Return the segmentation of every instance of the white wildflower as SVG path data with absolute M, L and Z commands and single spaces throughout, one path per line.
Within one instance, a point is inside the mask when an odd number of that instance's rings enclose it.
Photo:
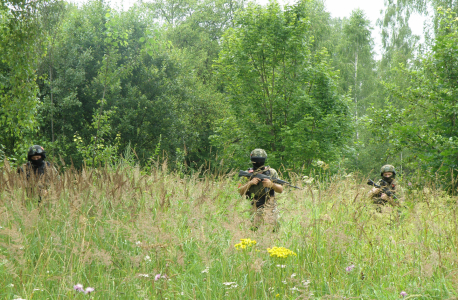
M 314 180 L 314 178 L 306 176 L 303 176 L 302 181 L 303 179 L 303 182 L 307 184 L 311 184 Z
M 146 255 L 144 259 L 145 261 L 150 262 L 151 262 L 151 257 L 147 255 Z
M 309 280 L 302 280 L 302 284 L 306 287 L 309 287 L 307 286 L 311 283 L 310 282 Z
M 227 286 L 228 288 L 229 289 L 236 288 L 239 286 L 235 283 L 237 282 L 224 282 L 223 284 Z
M 207 267 L 202 271 L 200 272 L 202 273 L 209 273 L 209 267 Z

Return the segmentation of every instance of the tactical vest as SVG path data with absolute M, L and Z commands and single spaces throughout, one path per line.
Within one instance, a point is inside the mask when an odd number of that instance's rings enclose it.
M 275 195 L 275 193 L 273 189 L 265 188 L 262 183 L 263 182 L 259 182 L 257 185 L 253 185 L 248 189 L 247 194 L 250 199 L 252 199 L 252 204 L 256 204 L 256 207 L 260 207 L 264 205 L 268 198 L 276 196 Z M 276 170 L 272 169 L 271 168 L 267 166 L 262 172 L 259 172 L 265 175 L 269 176 L 272 178 L 278 178 L 278 176 Z M 246 171 L 252 173 L 254 169 L 249 169 Z
M 392 179 L 394 180 L 390 183 L 388 183 L 382 179 L 379 179 L 376 184 L 380 186 L 381 186 L 382 190 L 384 188 L 388 188 L 394 195 L 396 192 L 396 187 L 397 183 L 396 180 Z M 388 202 L 385 200 L 381 199 L 381 193 L 373 196 L 374 202 L 376 204 L 385 204 Z
M 36 167 L 29 162 L 28 162 L 18 169 L 18 173 L 26 172 L 25 173 L 28 180 L 32 174 L 32 173 L 36 176 L 40 176 L 44 174 L 46 170 L 47 167 L 51 167 L 51 163 L 44 161 L 42 165 L 38 167 Z

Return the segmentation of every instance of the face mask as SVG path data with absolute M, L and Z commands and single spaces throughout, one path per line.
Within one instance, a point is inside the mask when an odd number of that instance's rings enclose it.
M 31 160 L 31 164 L 35 167 L 39 167 L 43 165 L 44 161 L 44 160 L 45 159 L 41 158 L 37 160 Z
M 251 160 L 251 162 L 253 166 L 253 170 L 255 171 L 264 166 L 266 158 L 256 157 L 252 157 Z
M 264 162 L 258 162 L 254 163 L 253 161 L 252 166 L 253 164 L 253 170 L 255 171 L 262 167 L 263 165 L 264 167 Z
M 393 179 L 392 177 L 382 177 L 382 178 L 385 182 L 390 183 L 394 180 Z

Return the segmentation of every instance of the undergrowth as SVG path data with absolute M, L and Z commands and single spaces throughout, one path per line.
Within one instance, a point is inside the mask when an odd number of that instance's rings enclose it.
M 291 299 L 456 299 L 458 283 L 458 228 L 455 199 L 438 190 L 427 188 L 404 192 L 402 208 L 385 207 L 378 213 L 366 197 L 368 187 L 362 177 L 333 177 L 324 185 L 317 180 L 308 184 L 298 180 L 294 183 L 304 188 L 300 190 L 287 188 L 278 197 L 281 220 L 280 230 L 276 233 L 265 225 L 255 232 L 250 230 L 249 202 L 237 194 L 238 179 L 232 174 L 215 177 L 208 173 L 185 176 L 168 171 L 165 163 L 144 174 L 136 167 L 119 165 L 116 169 L 67 169 L 53 180 L 46 196 L 38 204 L 38 195 L 28 190 L 25 181 L 6 165 L 0 175 L 0 299 Z M 275 247 L 283 247 L 293 253 L 284 257 L 276 256 Z M 87 294 L 73 289 L 76 284 L 95 289 Z M 234 247 L 246 241 L 250 239 L 247 247 Z

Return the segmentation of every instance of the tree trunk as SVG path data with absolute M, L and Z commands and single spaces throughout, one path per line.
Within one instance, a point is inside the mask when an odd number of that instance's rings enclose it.
M 355 82 L 354 93 L 355 111 L 355 123 L 357 126 L 358 118 L 358 110 L 357 91 L 357 81 L 358 63 L 358 51 L 356 51 L 355 54 L 355 58 L 354 69 L 355 67 L 354 76 Z M 359 138 L 359 133 L 357 127 L 356 128 L 356 140 L 360 139 Z

